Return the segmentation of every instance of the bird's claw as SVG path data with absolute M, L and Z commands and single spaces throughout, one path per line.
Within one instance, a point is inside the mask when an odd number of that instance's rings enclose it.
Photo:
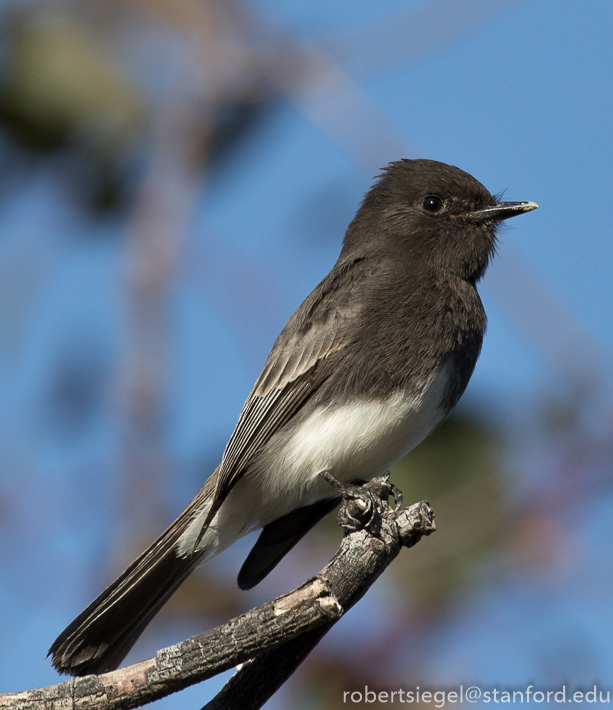
M 380 500 L 375 492 L 365 487 L 352 484 L 343 484 L 326 471 L 322 471 L 319 475 L 339 493 L 343 501 L 337 517 L 338 524 L 345 530 L 349 532 L 372 527 L 381 511 Z
M 390 472 L 388 470 L 381 478 L 383 479 L 382 483 L 388 489 L 384 492 L 388 495 L 387 496 L 391 495 L 394 499 L 396 509 L 401 508 L 403 501 L 403 495 L 402 491 L 389 480 L 390 476 Z

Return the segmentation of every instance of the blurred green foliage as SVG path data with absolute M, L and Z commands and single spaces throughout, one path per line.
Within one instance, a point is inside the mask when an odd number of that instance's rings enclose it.
M 74 17 L 55 14 L 51 17 L 26 15 L 12 24 L 6 56 L 6 66 L 0 92 L 1 119 L 16 140 L 35 150 L 54 149 L 74 140 L 93 157 L 103 160 L 113 160 L 132 142 L 142 129 L 144 114 L 143 96 L 120 63 L 113 56 L 111 46 L 102 42 L 98 32 L 92 27 Z
M 406 501 L 430 500 L 436 514 L 437 531 L 408 554 L 401 555 L 392 568 L 397 584 L 407 585 L 413 603 L 424 609 L 434 611 L 450 602 L 458 594 L 458 587 L 474 584 L 479 578 L 476 569 L 503 539 L 505 510 L 497 435 L 482 421 L 455 416 L 447 420 L 419 446 L 392 468 L 392 479 L 404 491 Z
M 105 43 L 95 25 L 76 14 L 39 12 L 20 12 L 4 30 L 4 64 L 0 85 L 0 125 L 18 148 L 29 154 L 63 152 L 70 157 L 69 174 L 83 203 L 96 211 L 104 211 L 116 207 L 125 188 L 127 158 L 134 150 L 145 126 L 146 108 L 142 90 L 114 55 L 112 45 Z

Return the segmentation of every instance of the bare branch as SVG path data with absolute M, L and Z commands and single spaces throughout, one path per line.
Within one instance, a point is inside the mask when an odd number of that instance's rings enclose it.
M 57 710 L 71 708 L 105 710 L 136 708 L 199 682 L 240 664 L 246 664 L 231 679 L 213 701 L 206 706 L 207 710 L 240 707 L 246 710 L 259 708 L 291 674 L 336 621 L 362 597 L 404 546 L 410 546 L 435 530 L 433 513 L 426 502 L 393 511 L 387 503 L 386 479 L 382 478 L 367 484 L 369 489 L 383 497 L 367 527 L 345 536 L 337 553 L 320 574 L 291 592 L 264 604 L 206 633 L 159 651 L 154 658 L 105 674 L 72 679 L 53 686 L 0 696 L 0 710 L 33 709 Z
M 383 515 L 379 537 L 366 530 L 357 531 L 345 537 L 337 554 L 318 576 L 319 580 L 325 580 L 346 612 L 361 598 L 400 551 L 401 546 L 411 547 L 424 537 L 435 531 L 434 514 L 427 502 L 421 502 L 393 512 L 388 508 Z M 215 697 L 201 710 L 233 710 L 239 706 L 242 710 L 258 710 L 293 673 L 336 622 L 334 620 L 261 654 L 238 670 Z
M 66 708 L 76 704 L 81 708 L 134 708 L 211 677 L 253 657 L 270 647 L 338 617 L 342 614 L 342 608 L 319 579 L 315 578 L 289 593 L 255 608 L 223 625 L 198 636 L 157 652 L 154 658 L 105 674 L 72 679 L 57 685 L 31 691 L 0 696 L 0 708 Z

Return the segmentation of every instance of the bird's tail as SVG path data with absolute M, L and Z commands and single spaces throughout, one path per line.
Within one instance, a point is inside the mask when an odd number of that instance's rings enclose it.
M 178 556 L 177 543 L 198 510 L 211 494 L 206 483 L 197 496 L 166 531 L 77 617 L 56 639 L 49 650 L 53 666 L 61 673 L 78 676 L 103 673 L 117 668 L 145 628 L 178 587 L 194 569 L 207 551 L 202 549 L 187 556 Z

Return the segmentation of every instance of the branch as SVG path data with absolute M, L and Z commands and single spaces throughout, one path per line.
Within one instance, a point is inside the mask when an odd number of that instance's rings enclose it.
M 258 709 L 293 672 L 336 621 L 361 598 L 399 552 L 402 545 L 409 547 L 435 530 L 432 511 L 426 502 L 393 511 L 387 503 L 383 479 L 376 479 L 367 485 L 374 493 L 385 496 L 366 528 L 346 535 L 337 553 L 320 574 L 291 592 L 264 604 L 210 631 L 160 651 L 151 659 L 105 674 L 71 679 L 53 686 L 0 696 L 0 710 L 57 710 L 78 707 L 84 709 L 108 710 L 136 708 L 211 677 L 240 664 L 245 664 L 222 689 L 205 710 L 218 710 L 240 707 L 246 710 Z
M 434 513 L 427 502 L 422 502 L 392 512 L 386 504 L 387 509 L 381 517 L 381 528 L 378 537 L 366 529 L 349 534 L 344 538 L 339 550 L 317 578 L 328 585 L 345 612 L 359 601 L 396 556 L 402 546 L 412 547 L 423 537 L 435 532 Z M 201 710 L 234 710 L 239 707 L 243 710 L 257 710 L 274 694 L 338 620 L 338 618 L 261 654 L 238 670 L 215 697 Z

